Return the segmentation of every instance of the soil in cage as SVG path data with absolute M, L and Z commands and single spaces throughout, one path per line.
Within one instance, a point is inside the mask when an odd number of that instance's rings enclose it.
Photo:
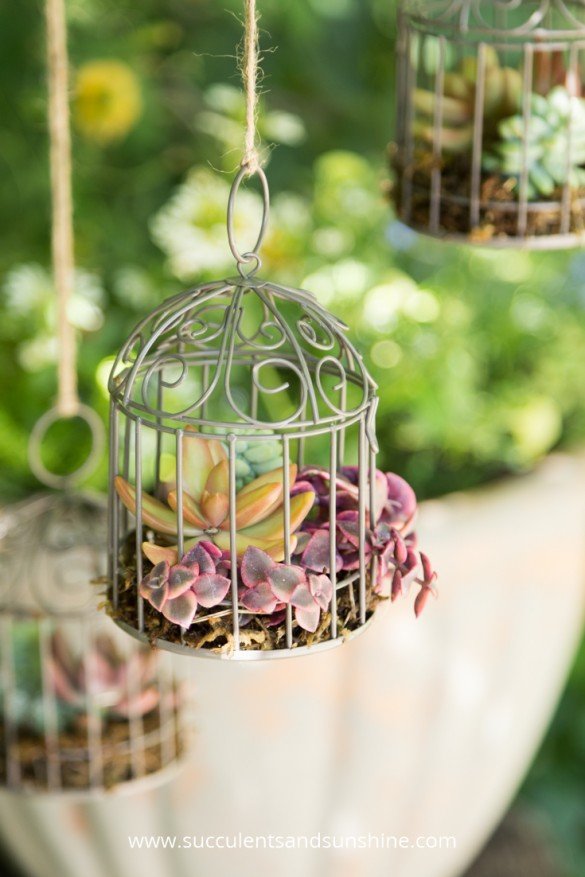
M 101 764 L 101 770 L 96 770 L 90 757 L 87 728 L 80 721 L 79 726 L 60 733 L 57 737 L 55 763 L 60 788 L 64 791 L 84 792 L 96 787 L 111 790 L 123 783 L 156 773 L 168 765 L 168 757 L 163 749 L 166 734 L 169 734 L 171 751 L 179 758 L 184 748 L 183 736 L 178 726 L 177 715 L 173 712 L 173 728 L 161 727 L 159 710 L 154 710 L 142 719 L 142 732 L 137 741 L 132 740 L 129 721 L 123 720 L 111 720 L 103 722 L 101 740 L 95 751 Z M 13 780 L 9 775 L 9 760 L 17 766 L 13 788 L 29 791 L 51 791 L 55 790 L 48 746 L 45 737 L 28 730 L 18 728 L 12 731 L 10 744 L 6 738 L 5 724 L 0 723 L 0 784 L 5 787 Z
M 471 170 L 468 162 L 462 159 L 456 163 L 447 165 L 442 169 L 439 217 L 439 233 L 465 235 L 474 243 L 488 243 L 495 239 L 518 237 L 518 202 L 514 179 L 502 177 L 495 174 L 483 175 L 480 190 L 480 218 L 478 227 L 472 227 L 470 221 Z M 409 225 L 422 231 L 428 231 L 430 227 L 432 160 L 430 156 L 419 158 L 411 168 L 405 168 L 394 155 L 391 162 L 397 178 L 390 194 L 399 218 L 407 220 Z M 550 199 L 541 199 L 537 205 L 529 201 L 526 222 L 526 237 L 544 237 L 565 234 L 585 234 L 585 187 L 574 190 L 570 207 L 569 229 L 565 232 L 561 227 L 562 215 L 561 203 L 563 195 L 562 189 L 555 190 Z M 403 215 L 402 204 L 404 182 L 408 175 L 412 178 L 412 191 L 409 217 Z
M 209 610 L 199 610 L 191 628 L 185 632 L 177 625 L 170 622 L 144 600 L 144 631 L 152 645 L 158 639 L 195 649 L 223 652 L 232 651 L 234 644 L 231 610 L 219 618 L 214 615 L 222 611 L 221 607 Z M 106 608 L 111 617 L 124 623 L 133 629 L 138 629 L 137 606 L 137 585 L 135 543 L 135 533 L 129 533 L 121 548 L 119 560 L 121 572 L 117 608 L 113 607 L 111 583 L 108 587 Z M 269 616 L 241 614 L 240 619 L 240 650 L 277 650 L 286 648 L 286 624 L 283 612 L 277 623 L 272 623 Z M 358 582 L 354 582 L 337 592 L 338 637 L 344 638 L 363 626 L 360 622 L 359 611 Z M 331 612 L 321 612 L 320 623 L 316 631 L 311 633 L 300 628 L 293 619 L 293 648 L 314 645 L 331 640 Z M 369 585 L 366 589 L 366 621 L 370 619 L 379 604 L 387 599 L 373 593 Z M 143 575 L 147 574 L 153 565 L 143 556 Z M 146 533 L 153 540 L 153 533 Z

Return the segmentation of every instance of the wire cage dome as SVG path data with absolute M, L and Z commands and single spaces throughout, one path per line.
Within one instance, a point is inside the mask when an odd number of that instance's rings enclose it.
M 180 723 L 181 693 L 167 656 L 156 655 L 123 635 L 97 611 L 97 587 L 89 582 L 104 574 L 106 527 L 106 503 L 98 497 L 76 493 L 42 494 L 0 512 L 0 629 L 0 785 L 10 792 L 97 793 L 114 788 L 134 788 L 135 782 L 159 782 L 176 762 L 182 746 Z
M 391 156 L 397 179 L 393 195 L 399 219 L 419 231 L 443 238 L 500 246 L 536 248 L 559 248 L 577 245 L 585 241 L 585 100 L 583 96 L 585 37 L 585 0 L 438 0 L 434 2 L 403 0 L 399 10 L 397 133 Z

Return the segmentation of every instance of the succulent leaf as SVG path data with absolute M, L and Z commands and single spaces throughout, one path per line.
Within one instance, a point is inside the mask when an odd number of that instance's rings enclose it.
M 188 566 L 176 565 L 170 569 L 168 577 L 168 599 L 173 599 L 179 597 L 194 586 L 198 576 L 199 571 L 197 566 Z
M 310 591 L 308 584 L 305 583 L 298 586 L 293 593 L 289 602 L 295 607 L 295 616 L 298 623 L 301 627 L 309 632 L 315 632 L 318 626 L 320 617 L 320 608 Z
M 139 593 L 145 599 L 155 608 L 160 611 L 168 595 L 168 582 L 170 570 L 170 566 L 168 560 L 163 560 L 157 564 L 145 578 L 139 583 Z
M 238 494 L 236 501 L 236 526 L 238 530 L 249 527 L 265 519 L 274 505 L 282 498 L 283 490 L 282 483 L 266 483 L 259 486 L 243 495 Z
M 182 499 L 183 515 L 183 520 L 203 531 L 207 525 L 204 514 L 199 504 L 191 495 L 184 491 Z M 168 502 L 170 507 L 175 511 L 178 509 L 177 492 L 173 490 L 168 493 Z M 176 534 L 176 517 L 175 520 L 175 528 L 173 532 Z
M 276 564 L 267 572 L 267 578 L 273 592 L 280 602 L 286 603 L 290 602 L 292 595 L 297 587 L 306 582 L 306 577 L 304 572 L 301 567 L 281 564 Z
M 167 620 L 182 627 L 182 628 L 187 629 L 191 626 L 197 610 L 197 598 L 192 590 L 188 590 L 180 596 L 166 601 L 162 608 L 162 613 Z
M 260 522 L 243 529 L 241 534 L 248 537 L 264 539 L 272 542 L 284 540 L 284 517 L 281 509 Z M 311 490 L 304 493 L 296 494 L 290 498 L 290 532 L 294 533 L 301 525 L 309 513 L 314 504 L 316 494 Z
M 197 577 L 193 589 L 198 602 L 205 608 L 211 608 L 216 606 L 224 600 L 230 588 L 231 584 L 230 580 L 222 575 L 215 574 L 213 575 L 205 574 Z
M 333 594 L 333 588 L 332 583 L 328 576 L 324 575 L 310 575 L 308 579 L 310 591 L 315 601 L 320 608 L 325 611 L 329 607 Z
M 242 559 L 241 568 L 241 575 L 244 585 L 248 588 L 253 588 L 267 581 L 268 573 L 276 565 L 271 557 L 265 552 L 254 546 L 250 546 L 246 550 Z
M 196 501 L 200 499 L 211 471 L 222 462 L 227 462 L 227 455 L 220 441 L 216 439 L 204 438 L 192 427 L 188 426 L 185 431 L 183 439 L 183 475 L 188 491 Z
M 205 518 L 207 528 L 216 528 L 222 525 L 228 515 L 229 509 L 229 500 L 226 493 L 211 493 L 206 490 L 202 493 L 201 502 L 201 508 Z
M 269 584 L 266 581 L 253 588 L 244 591 L 240 598 L 242 605 L 250 611 L 266 614 L 270 614 L 275 611 L 278 601 Z
M 158 532 L 165 534 L 176 534 L 176 518 L 174 514 L 167 506 L 143 492 L 142 497 L 142 518 L 143 522 Z M 136 489 L 121 477 L 117 476 L 114 481 L 116 491 L 127 509 L 134 515 L 136 514 Z
M 158 563 L 165 562 L 171 565 L 177 563 L 178 555 L 177 547 L 168 547 L 160 546 L 150 542 L 143 542 L 142 547 L 143 554 L 156 566 Z

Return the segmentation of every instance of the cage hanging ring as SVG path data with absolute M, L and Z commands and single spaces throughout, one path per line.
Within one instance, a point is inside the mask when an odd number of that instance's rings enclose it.
M 261 264 L 258 254 L 265 236 L 269 217 L 269 190 L 267 178 L 263 170 L 259 167 L 251 174 L 247 166 L 242 166 L 232 184 L 228 201 L 227 218 L 227 230 L 229 247 L 238 264 L 238 271 L 242 265 L 248 265 L 256 260 L 256 264 L 249 273 L 254 273 Z M 262 217 L 258 237 L 253 249 L 243 254 L 239 249 L 235 240 L 234 223 L 234 216 L 238 192 L 244 179 L 255 174 L 259 177 L 262 189 Z
M 262 267 L 262 260 L 256 252 L 243 253 L 243 261 L 238 262 L 237 269 L 241 278 L 251 277 Z
M 105 430 L 101 419 L 93 409 L 80 403 L 70 415 L 62 415 L 56 406 L 44 413 L 35 424 L 30 434 L 28 450 L 28 459 L 31 470 L 38 480 L 49 488 L 65 489 L 89 476 L 95 469 L 102 455 L 105 443 Z M 42 460 L 41 453 L 41 445 L 50 427 L 60 420 L 65 420 L 77 418 L 82 420 L 89 426 L 91 433 L 91 448 L 87 458 L 77 469 L 66 475 L 58 475 L 48 470 Z

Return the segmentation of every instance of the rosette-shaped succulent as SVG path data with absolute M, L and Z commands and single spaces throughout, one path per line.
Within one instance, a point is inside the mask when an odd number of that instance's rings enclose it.
M 84 654 L 76 656 L 62 630 L 56 630 L 50 639 L 45 676 L 56 705 L 57 730 L 64 731 L 84 718 L 91 702 L 92 708 L 97 708 L 105 718 L 121 719 L 148 714 L 158 706 L 160 693 L 154 682 L 153 668 L 154 654 L 147 649 L 135 651 L 127 658 L 118 653 L 112 640 L 106 635 L 98 635 Z M 36 622 L 20 622 L 14 625 L 11 641 L 15 678 L 14 686 L 8 705 L 11 720 L 15 726 L 28 728 L 40 734 L 45 732 L 46 718 L 39 627 Z M 0 697 L 6 694 L 0 687 Z
M 431 592 L 435 593 L 436 576 L 426 555 L 417 550 L 415 533 L 413 529 L 417 508 L 416 495 L 408 483 L 395 473 L 384 473 L 377 470 L 374 494 L 373 519 L 366 507 L 366 549 L 368 557 L 376 556 L 376 579 L 373 590 L 380 596 L 389 596 L 394 600 L 398 595 L 406 592 L 411 583 L 416 582 L 421 589 L 415 602 L 415 612 L 419 616 Z M 356 467 L 344 467 L 336 482 L 336 572 L 356 570 L 359 566 L 359 506 L 358 471 Z M 329 471 L 316 467 L 304 469 L 301 476 L 312 485 L 316 491 L 318 512 L 316 518 L 306 523 L 303 529 L 311 535 L 301 557 L 302 567 L 317 573 L 330 573 L 330 506 Z
M 282 467 L 283 463 L 282 444 L 277 440 L 256 441 L 239 438 L 236 443 L 236 483 L 239 490 L 261 475 L 266 474 Z
M 549 198 L 557 188 L 569 183 L 575 189 L 585 185 L 585 100 L 570 94 L 565 86 L 556 86 L 546 97 L 538 94 L 532 95 L 530 116 L 526 125 L 522 114 L 511 115 L 499 124 L 499 140 L 488 153 L 484 154 L 483 165 L 485 170 L 499 174 L 503 177 L 516 179 L 516 194 L 519 189 L 519 182 L 523 169 L 528 165 L 528 199 L 533 200 L 539 197 Z
M 127 657 L 120 654 L 111 638 L 104 634 L 96 636 L 88 653 L 76 656 L 62 632 L 58 630 L 53 634 L 49 659 L 49 678 L 58 702 L 74 713 L 85 712 L 89 701 L 108 717 L 122 719 L 146 715 L 159 705 L 160 693 L 154 682 L 153 676 L 155 657 L 153 652 L 145 649 L 135 650 Z
M 471 149 L 473 138 L 477 83 L 477 59 L 465 58 L 457 71 L 445 73 L 441 106 L 442 124 L 440 135 L 441 148 L 444 153 L 451 154 L 463 153 Z M 484 97 L 483 102 L 484 136 L 489 139 L 496 129 L 498 121 L 516 112 L 520 106 L 522 91 L 522 76 L 518 71 L 508 67 L 501 68 L 496 51 L 489 48 L 486 52 L 486 67 L 484 79 Z M 436 136 L 434 124 L 437 99 L 434 91 L 419 88 L 415 90 L 413 99 L 415 110 L 414 132 L 416 138 L 430 145 L 435 144 Z
M 210 542 L 224 552 L 230 551 L 229 462 L 221 440 L 200 438 L 192 432 L 185 436 L 183 444 L 183 473 L 184 485 L 182 505 L 187 551 L 202 540 Z M 276 561 L 284 558 L 284 521 L 283 510 L 284 470 L 280 468 L 261 475 L 237 491 L 235 515 L 237 553 L 240 558 L 249 546 L 261 548 Z M 142 496 L 142 519 L 145 525 L 165 537 L 177 535 L 177 490 L 169 489 L 166 504 L 144 492 Z M 289 483 L 293 486 L 290 502 L 290 537 L 291 551 L 297 546 L 295 534 L 313 506 L 315 495 L 310 485 L 294 486 L 298 469 L 293 463 L 289 470 Z M 164 560 L 173 566 L 178 560 L 178 548 L 161 546 L 145 541 L 143 548 L 145 554 L 155 565 Z M 117 492 L 125 506 L 135 515 L 136 509 L 136 489 L 121 477 L 117 477 L 115 483 Z

